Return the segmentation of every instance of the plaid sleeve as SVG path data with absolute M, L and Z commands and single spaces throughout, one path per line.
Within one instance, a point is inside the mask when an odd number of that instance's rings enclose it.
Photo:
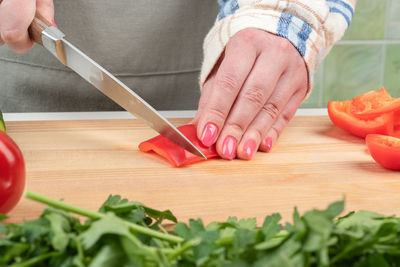
M 325 57 L 336 42 L 341 39 L 345 31 L 350 25 L 354 12 L 356 0 L 218 0 L 220 11 L 214 25 L 206 37 L 203 45 L 204 53 L 204 59 L 200 79 L 201 86 L 203 84 L 223 51 L 227 43 L 232 36 L 239 31 L 248 28 L 258 28 L 288 39 L 293 44 L 304 59 L 309 73 L 309 90 L 313 85 L 313 76 L 319 64 Z

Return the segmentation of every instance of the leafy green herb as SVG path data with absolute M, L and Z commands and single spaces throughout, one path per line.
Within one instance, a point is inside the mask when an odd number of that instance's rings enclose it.
M 6 126 L 4 122 L 3 115 L 0 109 L 0 130 L 4 132 L 6 132 Z
M 38 219 L 18 224 L 6 224 L 2 222 L 6 217 L 0 215 L 0 266 L 175 266 L 203 266 L 226 267 L 269 266 L 400 266 L 400 219 L 365 211 L 352 212 L 342 217 L 337 218 L 344 209 L 344 201 L 334 202 L 326 210 L 310 210 L 301 217 L 296 208 L 293 212 L 293 224 L 287 223 L 282 227 L 280 214 L 267 215 L 261 227 L 257 227 L 255 218 L 239 220 L 235 217 L 230 217 L 224 222 L 213 222 L 205 226 L 201 219 L 191 219 L 188 224 L 178 222 L 170 210 L 164 211 L 155 210 L 137 202 L 132 202 L 119 196 L 109 196 L 97 212 L 78 207 L 31 192 L 27 192 L 27 198 L 49 205 Z M 174 230 L 169 234 L 161 227 L 165 219 L 176 223 Z M 82 224 L 73 214 L 85 215 L 88 219 Z

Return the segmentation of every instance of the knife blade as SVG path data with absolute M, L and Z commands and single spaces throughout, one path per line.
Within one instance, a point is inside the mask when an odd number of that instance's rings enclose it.
M 149 126 L 162 135 L 179 146 L 196 155 L 206 159 L 202 152 L 192 143 L 173 125 L 137 94 L 109 72 L 64 38 L 65 34 L 45 19 L 40 13 L 36 12 L 35 18 L 29 28 L 29 33 L 32 40 L 46 48 L 51 53 L 65 65 L 70 68 L 112 100 L 130 113 L 146 122 Z

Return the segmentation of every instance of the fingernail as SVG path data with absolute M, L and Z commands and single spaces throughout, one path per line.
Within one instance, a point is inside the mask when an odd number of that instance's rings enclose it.
M 223 155 L 228 159 L 231 160 L 235 157 L 236 146 L 237 142 L 235 138 L 231 136 L 227 136 L 224 141 L 223 143 L 222 150 Z
M 248 139 L 244 144 L 243 148 L 243 152 L 244 152 L 247 158 L 251 159 L 253 156 L 255 152 L 256 146 L 256 142 L 252 139 Z
M 52 21 L 51 19 L 51 23 L 58 28 L 58 27 L 53 19 Z
M 215 124 L 211 123 L 207 123 L 203 130 L 201 138 L 202 144 L 208 147 L 210 147 L 214 142 L 218 132 L 218 128 Z
M 266 152 L 269 152 L 271 150 L 272 146 L 272 139 L 269 137 L 268 136 L 265 140 Z

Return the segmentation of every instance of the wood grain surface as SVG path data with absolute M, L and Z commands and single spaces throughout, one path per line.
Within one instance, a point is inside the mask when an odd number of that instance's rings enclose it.
M 331 202 L 346 197 L 346 211 L 366 209 L 389 215 L 395 214 L 400 215 L 400 173 L 387 170 L 377 165 L 368 153 L 363 139 L 356 138 L 333 126 L 327 117 L 295 117 L 284 131 L 279 141 L 270 153 L 257 153 L 252 161 L 234 160 L 211 160 L 182 168 L 172 168 L 167 161 L 153 154 L 146 154 L 138 151 L 138 143 L 152 137 L 157 134 L 138 120 L 47 121 L 29 122 L 7 122 L 8 133 L 17 142 L 24 154 L 27 170 L 27 189 L 91 209 L 97 209 L 111 192 L 159 209 L 171 209 L 181 221 L 200 217 L 207 223 L 214 220 L 225 220 L 229 216 L 236 216 L 241 218 L 256 217 L 260 225 L 266 215 L 280 211 L 285 221 L 290 221 L 293 207 L 297 206 L 301 212 L 314 208 L 323 208 Z M 16 222 L 37 217 L 45 206 L 23 198 L 10 215 L 8 222 Z M 170 120 L 176 125 L 183 125 L 187 119 Z

